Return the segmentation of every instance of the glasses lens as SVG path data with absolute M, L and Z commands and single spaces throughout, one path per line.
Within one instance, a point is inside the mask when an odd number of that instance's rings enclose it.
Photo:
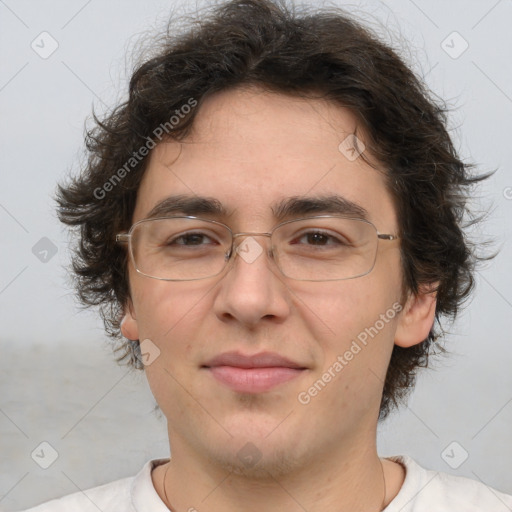
M 203 220 L 184 218 L 163 218 L 142 221 L 135 225 L 132 231 L 132 255 L 135 267 L 141 273 L 150 277 L 169 280 L 189 280 L 200 279 L 216 275 L 221 272 L 225 264 L 225 256 L 231 246 L 231 233 L 226 227 L 216 223 Z
M 288 222 L 277 228 L 274 233 L 273 248 L 276 261 L 283 274 L 291 279 L 318 281 L 338 280 L 354 278 L 364 275 L 370 272 L 374 266 L 378 244 L 376 228 L 370 223 L 363 220 L 351 219 L 336 217 L 319 217 Z

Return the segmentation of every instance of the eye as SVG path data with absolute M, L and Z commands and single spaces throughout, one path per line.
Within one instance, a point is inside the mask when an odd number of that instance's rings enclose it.
M 294 238 L 290 243 L 293 244 L 303 244 L 309 246 L 318 246 L 322 247 L 329 246 L 343 246 L 350 245 L 339 235 L 335 236 L 324 231 L 315 230 L 313 231 L 305 232 Z
M 185 247 L 202 246 L 214 244 L 217 244 L 217 241 L 205 234 L 200 232 L 188 232 L 178 236 L 170 237 L 164 245 L 169 246 L 180 246 Z

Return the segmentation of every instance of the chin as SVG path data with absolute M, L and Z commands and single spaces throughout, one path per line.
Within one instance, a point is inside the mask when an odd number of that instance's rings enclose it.
M 299 469 L 304 467 L 304 461 L 299 458 L 291 442 L 289 447 L 283 447 L 281 442 L 279 447 L 270 445 L 274 443 L 262 441 L 258 442 L 248 441 L 244 444 L 235 452 L 233 452 L 232 446 L 226 447 L 226 451 L 222 452 L 217 448 L 214 453 L 209 452 L 209 458 L 211 463 L 232 474 L 243 477 L 262 481 L 269 480 L 273 480 L 288 475 Z M 236 442 L 236 447 L 240 444 Z

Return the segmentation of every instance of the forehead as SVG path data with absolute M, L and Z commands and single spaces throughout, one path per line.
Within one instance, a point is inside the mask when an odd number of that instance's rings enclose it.
M 144 219 L 156 205 L 170 196 L 190 196 L 213 198 L 221 203 L 229 216 L 241 221 L 268 222 L 275 213 L 275 206 L 291 197 L 323 197 L 335 195 L 357 204 L 369 212 L 369 220 L 394 224 L 394 208 L 385 184 L 384 175 L 368 165 L 354 151 L 364 149 L 364 136 L 354 115 L 347 109 L 319 99 L 305 99 L 251 88 L 226 91 L 211 96 L 202 105 L 195 120 L 192 132 L 182 143 L 171 141 L 158 144 L 152 151 L 147 169 L 140 185 L 133 221 Z M 354 149 L 353 133 L 358 135 L 359 147 Z

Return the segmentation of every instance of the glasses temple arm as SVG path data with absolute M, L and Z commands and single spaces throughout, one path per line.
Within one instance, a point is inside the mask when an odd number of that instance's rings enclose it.
M 130 234 L 126 233 L 120 233 L 122 234 L 117 234 L 115 239 L 117 243 L 128 243 L 131 236 Z
M 378 233 L 377 235 L 379 239 L 390 240 L 396 240 L 400 238 L 398 235 L 386 234 L 382 234 Z

